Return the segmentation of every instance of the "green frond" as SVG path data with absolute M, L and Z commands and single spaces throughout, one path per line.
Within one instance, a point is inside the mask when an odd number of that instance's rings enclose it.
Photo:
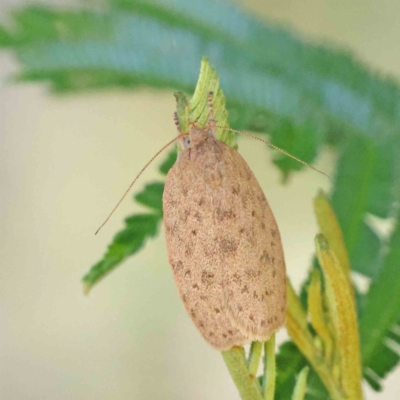
M 378 276 L 372 284 L 365 300 L 365 304 L 360 322 L 360 332 L 362 347 L 362 355 L 364 367 L 364 374 L 366 378 L 374 387 L 379 388 L 381 385 L 381 380 L 400 362 L 400 355 L 397 348 L 400 344 L 400 305 L 400 272 L 399 268 L 400 252 L 400 226 L 398 225 L 392 235 L 388 246 L 390 249 L 383 261 L 381 269 Z

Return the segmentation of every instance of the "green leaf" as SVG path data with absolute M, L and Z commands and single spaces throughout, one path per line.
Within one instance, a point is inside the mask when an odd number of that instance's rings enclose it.
M 282 120 L 271 129 L 271 134 L 272 142 L 286 151 L 292 154 L 296 154 L 296 156 L 305 162 L 310 163 L 314 160 L 317 154 L 318 148 L 322 141 L 322 138 L 320 134 L 312 128 L 305 126 L 299 127 L 294 123 L 288 119 L 280 119 Z M 284 181 L 289 175 L 290 171 L 296 170 L 300 170 L 304 167 L 299 162 L 283 154 L 277 152 L 273 162 L 280 168 L 283 173 Z
M 296 383 L 296 376 L 302 368 L 308 364 L 306 360 L 295 344 L 290 341 L 284 343 L 279 347 L 279 351 L 276 356 L 277 374 L 275 395 L 277 400 L 291 399 L 292 394 Z
M 365 300 L 364 310 L 360 322 L 360 336 L 362 347 L 362 354 L 364 369 L 373 371 L 376 378 L 382 378 L 398 364 L 399 356 L 394 347 L 390 345 L 391 341 L 400 345 L 400 336 L 390 333 L 392 326 L 400 322 L 400 271 L 399 267 L 400 253 L 400 224 L 398 224 L 390 240 L 389 246 L 389 250 L 384 260 L 379 274 L 373 282 Z M 367 375 L 373 384 L 372 374 L 367 372 L 363 375 Z
M 308 400 L 331 400 L 331 397 L 323 384 L 316 373 L 312 370 L 310 370 L 307 381 L 307 391 L 305 399 Z
M 396 173 L 396 163 L 398 162 L 399 148 L 400 137 L 399 137 L 384 141 L 374 141 L 375 147 L 375 157 L 376 161 L 374 166 L 371 189 L 368 199 L 368 212 L 381 218 L 387 218 L 392 214 L 394 201 L 396 199 L 395 186 L 398 173 Z
M 335 178 L 336 182 L 335 188 L 332 197 L 332 204 L 335 210 L 339 223 L 342 228 L 346 245 L 351 262 L 352 268 L 359 271 L 364 267 L 355 263 L 354 249 L 359 239 L 361 228 L 366 215 L 369 195 L 371 190 L 373 166 L 375 159 L 373 151 L 373 145 L 364 138 L 354 137 L 343 150 L 340 158 L 339 165 Z
M 315 372 L 297 347 L 292 341 L 284 342 L 279 348 L 279 352 L 276 356 L 277 372 L 275 400 L 291 400 L 297 377 L 301 370 L 306 366 L 310 368 L 307 381 L 307 391 L 305 399 L 308 400 L 329 400 L 330 397 L 327 391 Z
M 375 353 L 371 358 L 371 362 L 368 367 L 369 368 L 374 371 L 377 376 L 382 379 L 397 365 L 400 359 L 400 356 L 395 348 L 390 348 L 387 344 L 383 343 Z
M 191 91 L 194 85 L 198 62 L 206 54 L 221 72 L 222 84 L 229 99 L 228 108 L 232 108 L 232 119 L 237 127 L 257 129 L 266 132 L 289 131 L 286 135 L 274 135 L 272 140 L 281 142 L 297 156 L 312 162 L 320 145 L 326 141 L 335 142 L 346 136 L 357 134 L 373 141 L 377 133 L 382 137 L 394 136 L 400 118 L 396 109 L 400 96 L 400 90 L 394 82 L 369 72 L 349 54 L 339 50 L 306 43 L 270 24 L 262 22 L 229 3 L 206 0 L 201 3 L 168 0 L 158 1 L 110 1 L 108 5 L 94 10 L 62 10 L 46 7 L 27 8 L 13 14 L 16 28 L 6 28 L 6 33 L 14 39 L 13 48 L 23 67 L 20 79 L 49 81 L 54 89 L 60 91 L 119 86 L 124 88 L 141 86 L 170 87 Z M 285 174 L 300 167 L 289 160 L 280 159 L 276 162 Z M 280 129 L 283 120 L 287 126 Z M 260 45 L 266 51 L 260 52 Z
M 371 277 L 377 273 L 379 265 L 378 260 L 381 244 L 377 234 L 365 224 L 366 214 L 375 212 L 380 216 L 387 216 L 394 203 L 394 183 L 395 159 L 392 152 L 388 152 L 387 157 L 383 149 L 388 149 L 388 145 L 392 141 L 378 144 L 364 137 L 354 136 L 343 148 L 335 178 L 335 187 L 332 196 L 332 203 L 342 229 L 352 268 L 365 275 Z
M 84 288 L 85 293 L 89 293 L 93 286 L 99 282 L 102 278 L 114 269 L 129 256 L 140 250 L 148 239 L 155 236 L 157 233 L 159 224 L 161 220 L 161 212 L 154 214 L 136 214 L 130 217 L 125 220 L 126 226 L 123 230 L 116 234 L 114 238 L 102 260 L 95 264 L 83 278 Z
M 172 167 L 176 160 L 177 156 L 176 150 L 172 150 L 167 156 L 167 157 L 164 162 L 160 165 L 159 170 L 163 175 L 166 175 L 171 167 Z
M 352 256 L 352 269 L 369 277 L 374 277 L 379 271 L 381 264 L 381 251 L 382 243 L 376 232 L 364 222 L 361 222 L 360 226 L 359 235 L 355 244 Z
M 372 370 L 368 369 L 367 368 L 364 372 L 364 378 L 371 387 L 373 390 L 378 391 L 378 392 L 382 390 L 382 386 L 381 386 L 379 377 L 376 376 L 376 374 L 374 374 Z
M 160 182 L 154 182 L 146 185 L 143 191 L 135 195 L 135 200 L 139 203 L 153 209 L 159 212 L 161 216 L 163 211 L 162 208 L 162 196 L 164 188 L 164 183 Z
M 9 33 L 4 28 L 0 26 L 0 47 L 6 47 L 11 45 L 12 43 L 12 39 Z

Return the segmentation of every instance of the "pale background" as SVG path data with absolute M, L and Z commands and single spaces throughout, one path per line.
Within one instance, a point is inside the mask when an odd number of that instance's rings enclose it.
M 194 328 L 180 303 L 167 260 L 163 234 L 100 283 L 87 298 L 83 296 L 80 279 L 92 264 L 99 260 L 115 232 L 122 227 L 123 218 L 140 208 L 129 200 L 125 201 L 115 216 L 97 237 L 92 234 L 133 177 L 153 154 L 175 134 L 172 118 L 175 103 L 171 91 L 104 91 L 100 93 L 56 98 L 48 95 L 44 86 L 34 84 L 12 85 L 5 79 L 18 68 L 11 56 L 0 52 L 0 135 L 1 145 L 0 164 L 1 205 L 0 209 L 1 305 L 1 365 L 0 396 L 1 400 L 40 399 L 97 399 L 239 399 L 219 353 L 209 348 Z M 399 77 L 400 65 L 400 1 L 352 0 L 263 1 L 251 0 L 244 5 L 261 15 L 292 26 L 313 38 L 330 40 L 354 49 L 360 57 L 378 69 Z M 279 173 L 270 165 L 271 153 L 250 140 L 240 139 L 240 149 L 261 183 L 280 226 L 286 254 L 288 273 L 298 288 L 312 253 L 313 238 L 317 230 L 310 202 L 320 187 L 329 189 L 329 182 L 320 175 L 310 170 L 297 174 L 287 187 L 279 186 Z M 399 372 L 386 379 L 386 394 L 375 394 L 366 387 L 367 399 L 400 399 Z M 328 173 L 333 170 L 336 155 L 326 150 L 315 165 Z M 136 186 L 136 190 L 158 176 L 156 162 Z M 1 13 L 11 4 L 22 4 L 14 0 L 0 1 Z

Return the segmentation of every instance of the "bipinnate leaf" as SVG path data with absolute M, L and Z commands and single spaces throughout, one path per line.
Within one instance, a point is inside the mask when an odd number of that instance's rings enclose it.
M 141 86 L 166 87 L 189 92 L 193 90 L 199 61 L 204 55 L 208 56 L 221 73 L 222 85 L 228 98 L 231 122 L 235 128 L 248 129 L 270 133 L 275 142 L 307 162 L 312 162 L 321 146 L 326 143 L 337 143 L 346 138 L 358 135 L 372 142 L 379 136 L 395 137 L 400 116 L 396 110 L 400 97 L 400 90 L 395 81 L 370 72 L 348 52 L 313 44 L 267 22 L 263 22 L 227 1 L 204 0 L 200 3 L 184 1 L 107 0 L 96 7 L 60 9 L 49 6 L 30 6 L 12 13 L 11 23 L 2 26 L 0 43 L 12 50 L 21 63 L 20 80 L 47 81 L 55 91 L 72 91 L 111 87 L 136 88 Z M 302 167 L 289 159 L 277 155 L 276 163 L 286 175 L 291 171 Z M 380 198 L 376 198 L 374 208 L 384 210 L 386 206 Z M 386 194 L 390 189 L 385 181 L 381 188 Z

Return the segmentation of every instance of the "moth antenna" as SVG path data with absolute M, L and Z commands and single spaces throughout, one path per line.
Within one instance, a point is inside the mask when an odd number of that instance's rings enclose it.
M 129 192 L 132 187 L 141 175 L 146 169 L 154 160 L 157 156 L 161 153 L 169 146 L 177 140 L 178 140 L 188 135 L 180 134 L 179 135 L 162 147 L 145 165 L 142 169 L 137 175 L 131 183 L 121 198 L 113 209 L 105 220 L 100 226 L 95 233 L 96 236 L 97 234 L 101 229 L 108 221 Z
M 293 159 L 302 164 L 323 175 L 330 179 L 331 179 L 331 177 L 322 171 L 294 156 L 284 150 L 273 144 L 263 139 L 249 133 L 226 127 L 219 126 L 215 126 L 218 128 L 227 130 L 244 135 L 262 142 L 266 144 L 272 148 L 279 151 L 280 152 Z

